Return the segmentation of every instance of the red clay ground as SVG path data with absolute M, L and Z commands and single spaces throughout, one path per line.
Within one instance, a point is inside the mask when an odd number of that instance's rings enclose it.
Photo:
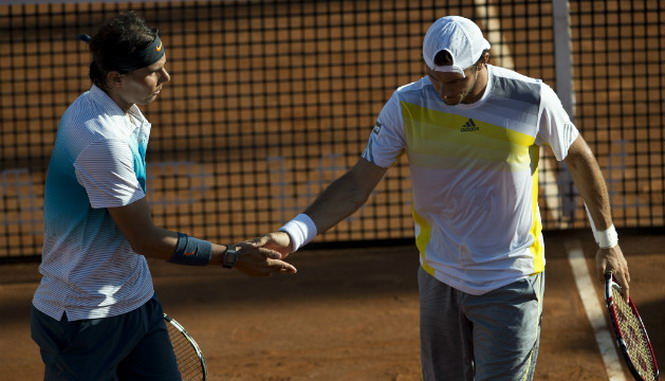
M 418 256 L 413 245 L 384 248 L 302 251 L 290 259 L 300 269 L 297 275 L 266 278 L 251 278 L 219 268 L 188 268 L 151 261 L 156 288 L 167 312 L 181 322 L 198 341 L 207 359 L 211 380 L 291 381 L 302 380 L 372 380 L 407 381 L 419 379 L 418 310 L 416 275 Z M 595 340 L 576 289 L 563 244 L 567 239 L 584 241 L 585 256 L 590 260 L 594 252 L 590 233 L 551 232 L 546 235 L 548 267 L 541 350 L 535 380 L 608 380 Z M 30 299 L 39 279 L 36 264 L 0 265 L 0 380 L 37 380 L 42 378 L 42 367 L 37 348 L 29 336 Z M 661 280 L 665 267 L 665 235 L 652 236 L 621 236 L 621 242 L 630 264 L 633 277 L 632 296 L 641 311 L 658 355 L 665 361 L 665 287 Z

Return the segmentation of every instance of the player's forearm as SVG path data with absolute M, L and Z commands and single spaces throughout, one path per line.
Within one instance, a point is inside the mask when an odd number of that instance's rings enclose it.
M 334 182 L 324 190 L 314 202 L 303 212 L 282 226 L 279 230 L 288 234 L 289 238 L 288 249 L 291 251 L 296 251 L 314 239 L 317 235 L 326 231 L 334 226 L 360 208 L 367 199 L 368 195 L 358 191 L 348 173 Z
M 584 201 L 596 229 L 601 230 L 605 230 L 612 225 L 612 220 L 610 202 L 607 187 L 600 168 L 593 154 L 584 141 L 579 144 L 574 145 L 566 160 L 575 184 L 581 196 Z
M 347 173 L 328 186 L 319 196 L 304 212 L 285 224 L 279 231 L 287 232 L 290 238 L 290 249 L 294 251 L 311 241 L 317 234 L 325 232 L 356 211 L 366 202 L 373 190 L 384 175 L 387 169 L 378 166 L 364 159 L 360 159 Z
M 583 200 L 586 206 L 596 228 L 600 230 L 605 230 L 612 225 L 612 218 L 608 192 L 603 178 L 599 170 L 592 167 L 583 167 L 579 170 L 573 173 L 573 178 Z
M 208 263 L 206 259 L 214 263 L 220 263 L 219 257 L 227 250 L 225 246 L 215 244 L 156 226 L 152 220 L 147 200 L 144 198 L 126 206 L 107 209 L 119 229 L 130 244 L 133 251 L 144 256 L 159 259 L 174 260 L 174 253 L 178 252 L 179 247 L 183 253 L 200 253 L 203 257 L 196 263 L 201 264 Z M 189 254 L 188 258 L 196 257 Z
M 317 199 L 304 211 L 314 222 L 317 228 L 317 232 L 320 234 L 330 229 L 362 207 L 369 197 L 370 192 L 362 191 L 348 174 L 333 183 L 321 193 Z
M 216 244 L 212 242 L 185 234 L 156 227 L 154 229 L 145 233 L 142 238 L 130 242 L 134 251 L 139 254 L 152 258 L 166 260 L 175 264 L 202 266 L 209 265 L 221 265 L 228 247 L 225 245 Z
M 566 161 L 569 165 L 570 170 L 574 181 L 585 203 L 585 206 L 589 215 L 591 226 L 595 240 L 601 249 L 606 249 L 613 248 L 618 245 L 618 236 L 615 228 L 612 222 L 611 210 L 609 196 L 601 170 L 596 160 L 591 151 L 582 138 L 578 137 L 571 147 Z

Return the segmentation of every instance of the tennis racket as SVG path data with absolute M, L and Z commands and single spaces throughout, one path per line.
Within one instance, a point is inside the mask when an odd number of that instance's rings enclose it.
M 183 381 L 198 380 L 207 381 L 207 368 L 205 360 L 199 346 L 183 326 L 174 319 L 166 314 L 164 314 L 164 317 L 168 332 L 176 357 L 179 370 Z
M 605 299 L 611 323 L 614 329 L 616 341 L 628 367 L 634 378 L 639 381 L 653 381 L 658 379 L 659 370 L 654 352 L 645 328 L 637 309 L 630 298 L 626 301 L 623 296 L 621 287 L 616 283 L 611 273 L 605 273 Z

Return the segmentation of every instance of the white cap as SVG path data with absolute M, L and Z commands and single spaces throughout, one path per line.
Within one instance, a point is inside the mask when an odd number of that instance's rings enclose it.
M 482 32 L 475 22 L 466 18 L 459 16 L 446 16 L 435 21 L 428 30 L 424 38 L 423 47 L 423 56 L 426 64 L 431 70 L 442 72 L 455 72 L 464 75 L 464 70 L 470 67 L 480 59 L 482 52 L 490 48 L 490 44 L 483 36 Z M 449 52 L 453 60 L 453 65 L 437 66 L 434 62 L 434 57 L 442 50 Z

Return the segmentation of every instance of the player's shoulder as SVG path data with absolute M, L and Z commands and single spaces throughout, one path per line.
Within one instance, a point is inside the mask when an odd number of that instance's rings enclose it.
M 488 65 L 489 70 L 492 83 L 491 90 L 492 95 L 504 98 L 523 101 L 534 102 L 539 102 L 544 84 L 542 79 L 530 77 L 512 70 L 501 67 Z
M 432 86 L 428 76 L 425 76 L 417 80 L 400 86 L 395 90 L 396 93 L 401 94 L 407 94 L 413 92 L 418 92 L 429 86 Z
M 116 104 L 117 111 L 104 98 L 100 103 L 100 94 L 96 94 L 93 90 L 84 92 L 75 100 L 70 105 L 62 116 L 58 128 L 58 134 L 61 139 L 71 142 L 79 146 L 85 146 L 91 143 L 106 140 L 127 140 L 130 133 L 120 126 L 124 125 L 124 115 Z
M 403 101 L 414 103 L 417 103 L 424 98 L 425 98 L 434 94 L 431 90 L 432 86 L 431 82 L 428 76 L 425 76 L 417 80 L 400 86 L 393 92 L 388 104 L 398 105 Z
M 531 77 L 513 70 L 503 67 L 498 66 L 488 65 L 488 69 L 491 71 L 491 75 L 495 78 L 500 79 L 504 79 L 534 84 L 539 84 L 543 83 L 542 79 L 538 78 Z

